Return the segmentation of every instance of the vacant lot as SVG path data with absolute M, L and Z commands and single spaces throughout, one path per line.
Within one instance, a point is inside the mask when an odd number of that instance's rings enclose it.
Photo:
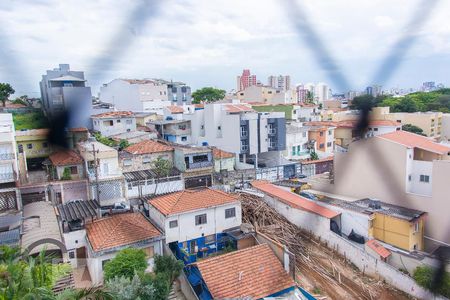
M 49 123 L 42 111 L 34 111 L 36 112 L 22 113 L 13 113 L 13 121 L 15 126 L 15 130 L 30 129 L 48 128 Z

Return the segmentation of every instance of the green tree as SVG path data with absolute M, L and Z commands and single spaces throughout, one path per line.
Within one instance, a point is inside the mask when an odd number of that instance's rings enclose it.
M 128 147 L 129 145 L 130 147 L 130 143 L 127 140 L 123 139 L 121 139 L 118 146 L 119 146 L 119 150 L 122 150 Z
M 172 161 L 167 160 L 160 156 L 153 162 L 154 173 L 155 172 L 158 178 L 161 177 L 165 177 L 169 176 L 173 166 L 171 162 Z
M 423 133 L 423 129 L 420 128 L 420 127 L 410 124 L 405 124 L 403 125 L 402 126 L 402 130 L 414 133 L 420 135 L 427 136 Z
M 420 266 L 415 269 L 413 275 L 414 280 L 421 286 L 435 293 L 438 293 L 448 298 L 450 297 L 450 273 L 446 272 L 443 273 L 443 276 L 438 284 L 433 284 L 434 279 L 436 274 L 436 270 L 428 266 Z
M 381 98 L 376 98 L 371 95 L 362 95 L 360 96 L 354 97 L 349 107 L 352 109 L 359 110 L 369 110 L 374 107 L 378 105 L 378 104 L 381 100 Z
M 71 172 L 69 167 L 65 167 L 63 171 L 63 173 L 61 177 L 61 180 L 71 180 Z
M 147 264 L 146 255 L 142 249 L 128 248 L 123 250 L 122 250 L 111 260 L 105 264 L 104 273 L 105 280 L 109 280 L 118 277 L 133 278 L 134 274 L 142 272 L 147 268 Z
M 164 273 L 168 275 L 168 278 L 170 282 L 174 281 L 180 274 L 184 266 L 183 262 L 174 258 L 174 257 L 166 255 L 164 256 L 159 255 L 155 255 L 154 259 L 155 263 L 155 267 L 154 269 L 155 273 Z
M 314 151 L 313 150 L 310 154 L 310 159 L 313 160 L 318 160 L 319 158 L 318 154 Z
M 4 108 L 7 100 L 8 100 L 9 96 L 15 93 L 15 91 L 9 83 L 0 83 L 0 101 L 2 102 L 3 106 Z
M 138 274 L 135 274 L 132 278 L 120 277 L 116 277 L 111 279 L 107 281 L 105 286 L 107 291 L 109 291 L 115 295 L 115 299 L 120 300 L 132 300 L 139 299 L 143 300 L 146 299 L 151 300 L 155 299 L 155 292 L 154 284 L 152 280 L 144 282 Z
M 209 103 L 224 99 L 226 92 L 225 90 L 219 89 L 212 87 L 204 87 L 204 88 L 197 90 L 196 91 L 192 93 L 193 101 L 191 102 L 196 103 L 200 103 L 202 102 Z

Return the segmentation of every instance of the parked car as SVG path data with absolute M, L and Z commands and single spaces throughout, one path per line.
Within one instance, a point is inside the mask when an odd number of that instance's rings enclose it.
M 124 202 L 120 202 L 116 203 L 112 204 L 114 205 L 107 206 L 103 206 L 100 208 L 101 214 L 102 216 L 106 216 L 114 214 L 127 212 L 130 211 L 130 206 Z
M 307 192 L 303 191 L 299 193 L 299 195 L 305 198 L 312 200 L 317 200 L 317 196 L 309 192 Z

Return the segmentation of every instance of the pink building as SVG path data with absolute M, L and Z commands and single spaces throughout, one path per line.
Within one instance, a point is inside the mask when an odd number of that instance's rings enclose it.
M 251 75 L 250 70 L 248 69 L 244 69 L 241 76 L 237 76 L 237 91 L 241 91 L 250 86 L 256 85 L 257 84 L 256 75 Z

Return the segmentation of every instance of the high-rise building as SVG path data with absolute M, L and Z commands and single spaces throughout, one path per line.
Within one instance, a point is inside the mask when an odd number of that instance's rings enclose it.
M 284 75 L 274 76 L 272 75 L 268 77 L 268 86 L 270 86 L 274 88 L 279 90 L 286 91 L 290 89 L 290 76 L 288 75 L 282 76 Z
M 430 81 L 428 82 L 424 82 L 422 85 L 422 91 L 432 91 L 436 89 L 436 85 L 434 81 Z
M 256 85 L 257 83 L 256 75 L 251 75 L 250 70 L 248 69 L 244 69 L 241 76 L 237 76 L 237 91 L 241 91 L 250 86 Z
M 48 117 L 51 119 L 66 111 L 70 111 L 69 127 L 84 127 L 91 128 L 91 123 L 90 116 L 92 113 L 92 99 L 91 88 L 87 86 L 84 77 L 84 72 L 80 71 L 71 71 L 69 64 L 60 64 L 59 67 L 52 70 L 47 70 L 46 74 L 42 76 L 40 84 L 41 96 L 43 107 Z
M 374 85 L 366 87 L 366 94 L 371 96 L 376 97 L 382 94 L 382 86 L 380 85 Z
M 329 100 L 330 96 L 329 88 L 327 84 L 323 83 L 319 83 L 315 85 L 314 96 L 314 100 L 319 103 L 323 103 L 324 101 Z

